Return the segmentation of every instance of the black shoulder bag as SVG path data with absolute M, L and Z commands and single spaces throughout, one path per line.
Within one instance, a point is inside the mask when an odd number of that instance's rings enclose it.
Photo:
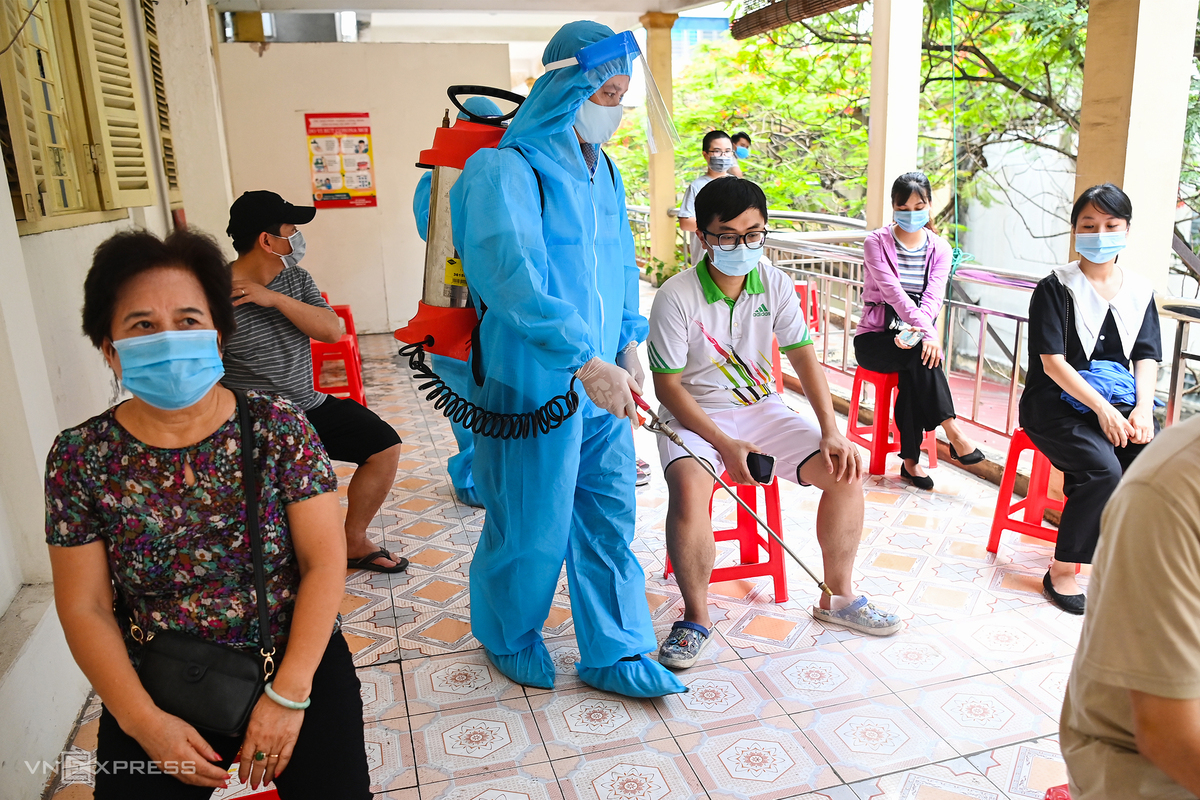
M 254 464 L 252 423 L 245 394 L 235 389 L 242 445 L 242 476 L 247 517 L 247 528 L 252 548 L 257 606 L 261 639 L 259 655 L 211 642 L 177 631 L 143 632 L 138 626 L 130 624 L 134 640 L 144 644 L 138 674 L 143 686 L 158 707 L 204 731 L 235 738 L 242 736 L 266 682 L 273 675 L 275 653 L 268 610 L 259 519 L 256 469 Z
M 882 305 L 885 310 L 885 318 L 884 322 L 885 330 L 892 332 L 900 332 L 907 328 L 908 324 L 901 318 L 893 306 L 885 302 L 870 302 L 863 305 L 875 306 Z M 929 256 L 927 252 L 922 290 L 918 293 L 910 292 L 904 292 L 919 309 L 923 301 L 924 295 L 928 288 L 930 272 Z M 897 274 L 900 272 L 897 266 Z

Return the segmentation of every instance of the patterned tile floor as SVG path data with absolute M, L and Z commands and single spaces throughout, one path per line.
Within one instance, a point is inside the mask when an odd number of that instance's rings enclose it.
M 456 503 L 443 464 L 456 446 L 448 425 L 419 396 L 387 335 L 362 338 L 370 406 L 401 432 L 405 449 L 395 487 L 371 529 L 374 537 L 411 558 L 406 574 L 350 573 L 342 612 L 362 683 L 367 745 L 375 797 L 393 800 L 612 800 L 808 798 L 875 800 L 1042 798 L 1046 787 L 1066 782 L 1056 736 L 1058 711 L 1081 624 L 1045 603 L 1039 584 L 1051 552 L 1046 543 L 1007 534 L 997 557 L 985 552 L 996 488 L 946 464 L 933 472 L 938 488 L 923 494 L 900 482 L 894 456 L 886 475 L 870 478 L 857 573 L 858 588 L 908 621 L 905 631 L 878 640 L 815 622 L 807 610 L 816 593 L 798 568 L 788 569 L 789 601 L 776 605 L 769 578 L 713 584 L 710 595 L 718 633 L 702 662 L 682 675 L 691 692 L 647 702 L 592 691 L 575 676 L 576 647 L 565 578 L 545 625 L 545 637 L 560 674 L 551 692 L 515 686 L 491 667 L 471 633 L 467 582 L 484 513 Z M 663 579 L 666 491 L 652 434 L 636 433 L 638 452 L 656 467 L 651 485 L 639 489 L 636 550 L 646 572 L 646 597 L 660 642 L 683 607 L 673 579 Z M 786 539 L 803 557 L 821 563 L 814 535 L 817 490 L 782 484 Z M 98 703 L 93 699 L 84 709 L 68 752 L 83 760 L 94 747 Z M 48 793 L 58 800 L 91 798 L 87 780 L 64 775 Z M 733 503 L 717 497 L 715 517 L 733 519 Z M 718 563 L 735 563 L 735 548 L 721 545 Z M 339 465 L 343 497 L 352 470 Z

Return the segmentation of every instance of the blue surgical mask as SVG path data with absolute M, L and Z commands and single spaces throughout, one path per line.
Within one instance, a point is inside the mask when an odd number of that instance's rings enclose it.
M 736 157 L 741 160 L 748 158 L 750 154 L 748 147 L 742 146 L 738 146 L 735 151 Z
M 714 155 L 707 158 L 707 162 L 709 166 L 713 171 L 722 173 L 727 172 L 734 166 L 734 159 L 732 155 Z
M 1095 264 L 1103 264 L 1115 258 L 1126 246 L 1127 231 L 1116 231 L 1099 233 L 1084 233 L 1076 234 L 1075 241 L 1075 249 L 1082 257 Z
M 709 257 L 710 262 L 720 272 L 731 277 L 740 277 L 748 274 L 759 264 L 761 257 L 762 249 L 751 249 L 740 243 L 733 251 L 726 251 L 715 247 Z
M 218 346 L 216 330 L 197 330 L 193 331 L 169 331 L 113 341 L 121 366 L 121 383 L 131 394 L 152 406 L 165 410 L 179 410 L 193 405 L 208 393 L 225 373 Z
M 302 232 L 298 230 L 289 237 L 278 237 L 287 239 L 291 246 L 291 252 L 286 255 L 282 255 L 272 252 L 278 256 L 284 261 L 285 267 L 297 266 L 305 254 L 306 248 L 306 244 Z
M 894 221 L 905 231 L 911 233 L 916 232 L 927 225 L 930 218 L 928 208 L 914 211 L 898 210 L 894 210 L 893 215 Z
M 623 106 L 603 106 L 586 99 L 576 114 L 574 128 L 581 140 L 590 144 L 599 145 L 608 141 L 616 131 L 621 122 L 623 113 Z

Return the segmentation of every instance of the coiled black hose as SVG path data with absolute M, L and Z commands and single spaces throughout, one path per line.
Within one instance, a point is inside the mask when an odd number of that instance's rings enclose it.
M 408 359 L 410 369 L 417 379 L 428 379 L 418 387 L 419 392 L 431 389 L 425 398 L 434 402 L 434 408 L 441 411 L 444 416 L 470 431 L 486 437 L 504 440 L 529 438 L 541 434 L 546 434 L 559 427 L 579 409 L 579 396 L 575 389 L 576 379 L 573 375 L 567 393 L 556 396 L 534 411 L 517 414 L 493 412 L 479 407 L 454 392 L 425 362 L 425 347 L 434 343 L 432 337 L 427 337 L 424 341 L 403 346 L 399 350 L 400 357 Z

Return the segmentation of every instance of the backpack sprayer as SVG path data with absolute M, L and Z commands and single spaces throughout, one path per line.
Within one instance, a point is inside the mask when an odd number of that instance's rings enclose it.
M 648 414 L 651 421 L 642 425 L 646 430 L 664 436 L 682 449 L 694 460 L 748 513 L 817 584 L 826 595 L 832 597 L 833 593 L 829 588 L 782 539 L 763 519 L 740 498 L 737 494 L 715 471 L 706 461 L 693 452 L 679 435 L 655 413 L 641 396 L 634 394 L 633 398 L 638 407 Z
M 490 438 L 509 439 L 527 438 L 559 428 L 580 406 L 573 376 L 567 393 L 555 396 L 537 410 L 519 414 L 491 412 L 477 406 L 452 390 L 426 363 L 426 352 L 463 361 L 472 359 L 477 383 L 481 383 L 477 337 L 482 314 L 473 307 L 461 260 L 453 245 L 449 194 L 470 156 L 480 149 L 498 147 L 509 121 L 526 98 L 501 89 L 473 85 L 454 85 L 447 88 L 447 97 L 468 118 L 451 121 L 448 108 L 441 125 L 436 131 L 432 148 L 422 151 L 417 167 L 432 171 L 423 290 L 417 313 L 407 325 L 394 333 L 395 338 L 407 344 L 398 350 L 417 379 L 428 379 L 418 387 L 445 417 L 473 432 Z M 517 104 L 511 111 L 500 116 L 479 116 L 466 109 L 458 97 L 462 95 L 492 97 Z

